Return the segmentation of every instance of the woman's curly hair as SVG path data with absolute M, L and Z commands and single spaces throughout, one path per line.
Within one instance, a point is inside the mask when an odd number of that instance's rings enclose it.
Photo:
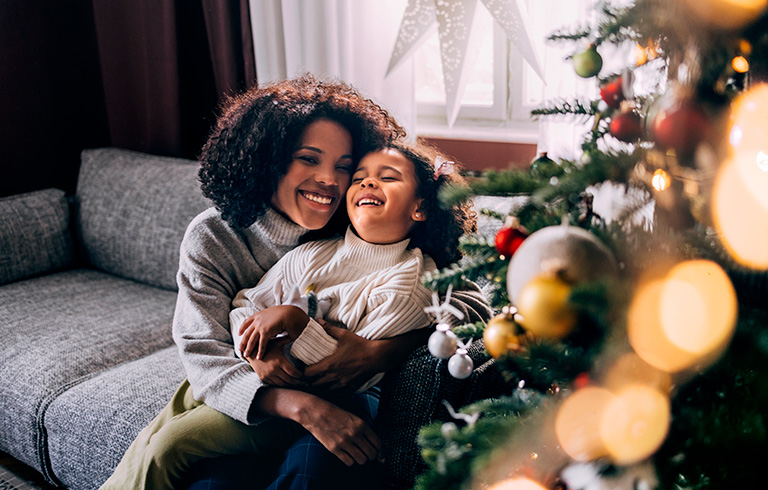
M 281 178 L 285 175 L 301 136 L 307 126 L 318 119 L 330 119 L 348 130 L 353 140 L 353 159 L 357 163 L 362 155 L 394 139 L 403 137 L 406 133 L 384 109 L 344 82 L 318 79 L 308 74 L 297 78 L 252 88 L 227 100 L 212 132 L 201 153 L 199 175 L 203 194 L 210 199 L 226 221 L 235 228 L 249 227 L 268 208 Z M 336 214 L 346 214 L 345 209 L 339 209 Z
M 410 143 L 403 141 L 393 141 L 383 147 L 396 150 L 413 163 L 418 184 L 417 195 L 423 199 L 421 207 L 427 218 L 425 221 L 417 222 L 411 230 L 409 246 L 419 248 L 433 259 L 439 268 L 443 268 L 460 259 L 462 255 L 458 247 L 459 239 L 463 234 L 476 232 L 477 226 L 477 215 L 469 203 L 463 203 L 449 207 L 442 204 L 439 195 L 441 189 L 448 185 L 467 185 L 466 181 L 460 174 L 460 165 L 454 161 L 454 171 L 446 175 L 439 175 L 435 178 L 435 161 L 438 156 L 451 160 L 434 147 L 420 143 Z

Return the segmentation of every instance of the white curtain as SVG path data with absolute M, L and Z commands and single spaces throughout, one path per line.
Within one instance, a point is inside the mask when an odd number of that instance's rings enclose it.
M 259 83 L 289 78 L 309 72 L 321 77 L 337 78 L 349 83 L 388 110 L 411 135 L 415 134 L 416 119 L 412 61 L 404 64 L 384 78 L 407 0 L 249 0 L 258 79 Z

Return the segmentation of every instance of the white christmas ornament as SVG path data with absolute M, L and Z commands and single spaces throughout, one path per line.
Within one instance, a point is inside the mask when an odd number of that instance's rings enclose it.
M 431 334 L 428 341 L 428 349 L 433 356 L 442 359 L 448 359 L 456 352 L 458 339 L 456 335 L 451 331 L 449 325 L 441 323 L 436 326 L 436 331 Z
M 454 377 L 458 379 L 464 379 L 468 377 L 472 374 L 474 367 L 473 360 L 469 357 L 465 348 L 458 348 L 453 356 L 448 360 L 448 372 Z
M 405 59 L 409 57 L 427 38 L 437 22 L 446 97 L 446 106 L 448 122 L 451 127 L 455 121 L 460 107 L 460 101 L 466 85 L 467 75 L 472 68 L 479 49 L 479 32 L 474 27 L 478 0 L 409 0 L 401 24 L 387 71 L 387 75 Z M 528 28 L 527 12 L 519 0 L 481 0 L 490 13 L 535 72 L 543 79 L 537 52 L 531 38 Z
M 512 257 L 508 268 L 507 287 L 510 299 L 515 305 L 523 288 L 531 279 L 542 274 L 562 270 L 562 277 L 567 281 L 574 284 L 618 276 L 618 266 L 610 249 L 593 234 L 579 227 L 564 224 L 543 228 L 531 234 L 520 246 Z

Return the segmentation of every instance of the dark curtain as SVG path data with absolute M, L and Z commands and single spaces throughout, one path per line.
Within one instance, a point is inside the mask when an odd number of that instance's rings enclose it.
M 247 0 L 72 0 L 65 2 L 46 0 L 6 0 L 0 3 L 0 159 L 6 178 L 0 180 L 0 196 L 49 187 L 61 188 L 74 193 L 81 149 L 90 147 L 114 146 L 162 155 L 196 158 L 209 131 L 223 96 L 242 90 L 256 81 Z

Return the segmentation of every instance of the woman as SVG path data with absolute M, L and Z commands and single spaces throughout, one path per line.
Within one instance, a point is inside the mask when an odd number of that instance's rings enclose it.
M 324 82 L 308 76 L 251 89 L 228 103 L 202 152 L 200 174 L 203 192 L 215 205 L 192 221 L 182 243 L 178 278 L 179 293 L 172 331 L 188 378 L 156 420 L 141 432 L 105 488 L 114 481 L 116 489 L 144 485 L 121 480 L 121 468 L 134 466 L 137 461 L 149 468 L 163 461 L 141 461 L 144 445 L 174 444 L 174 424 L 168 422 L 193 415 L 195 407 L 204 404 L 244 424 L 254 424 L 271 415 L 296 420 L 308 433 L 285 454 L 272 488 L 307 488 L 314 482 L 338 480 L 342 455 L 353 454 L 357 462 L 369 461 L 374 453 L 359 449 L 379 441 L 366 422 L 348 411 L 306 391 L 291 388 L 312 385 L 323 389 L 354 388 L 375 374 L 402 363 L 409 353 L 426 339 L 421 331 L 386 340 L 369 341 L 343 329 L 330 329 L 340 345 L 335 353 L 302 374 L 293 367 L 276 344 L 258 361 L 245 362 L 235 356 L 228 318 L 231 301 L 240 289 L 254 285 L 279 258 L 315 229 L 329 235 L 347 227 L 346 212 L 334 213 L 349 185 L 350 173 L 363 154 L 405 134 L 387 112 L 346 84 Z M 472 312 L 476 295 L 468 294 L 464 310 L 472 317 L 486 316 L 481 300 Z M 232 475 L 225 471 L 226 487 L 237 481 L 252 481 L 255 475 Z

